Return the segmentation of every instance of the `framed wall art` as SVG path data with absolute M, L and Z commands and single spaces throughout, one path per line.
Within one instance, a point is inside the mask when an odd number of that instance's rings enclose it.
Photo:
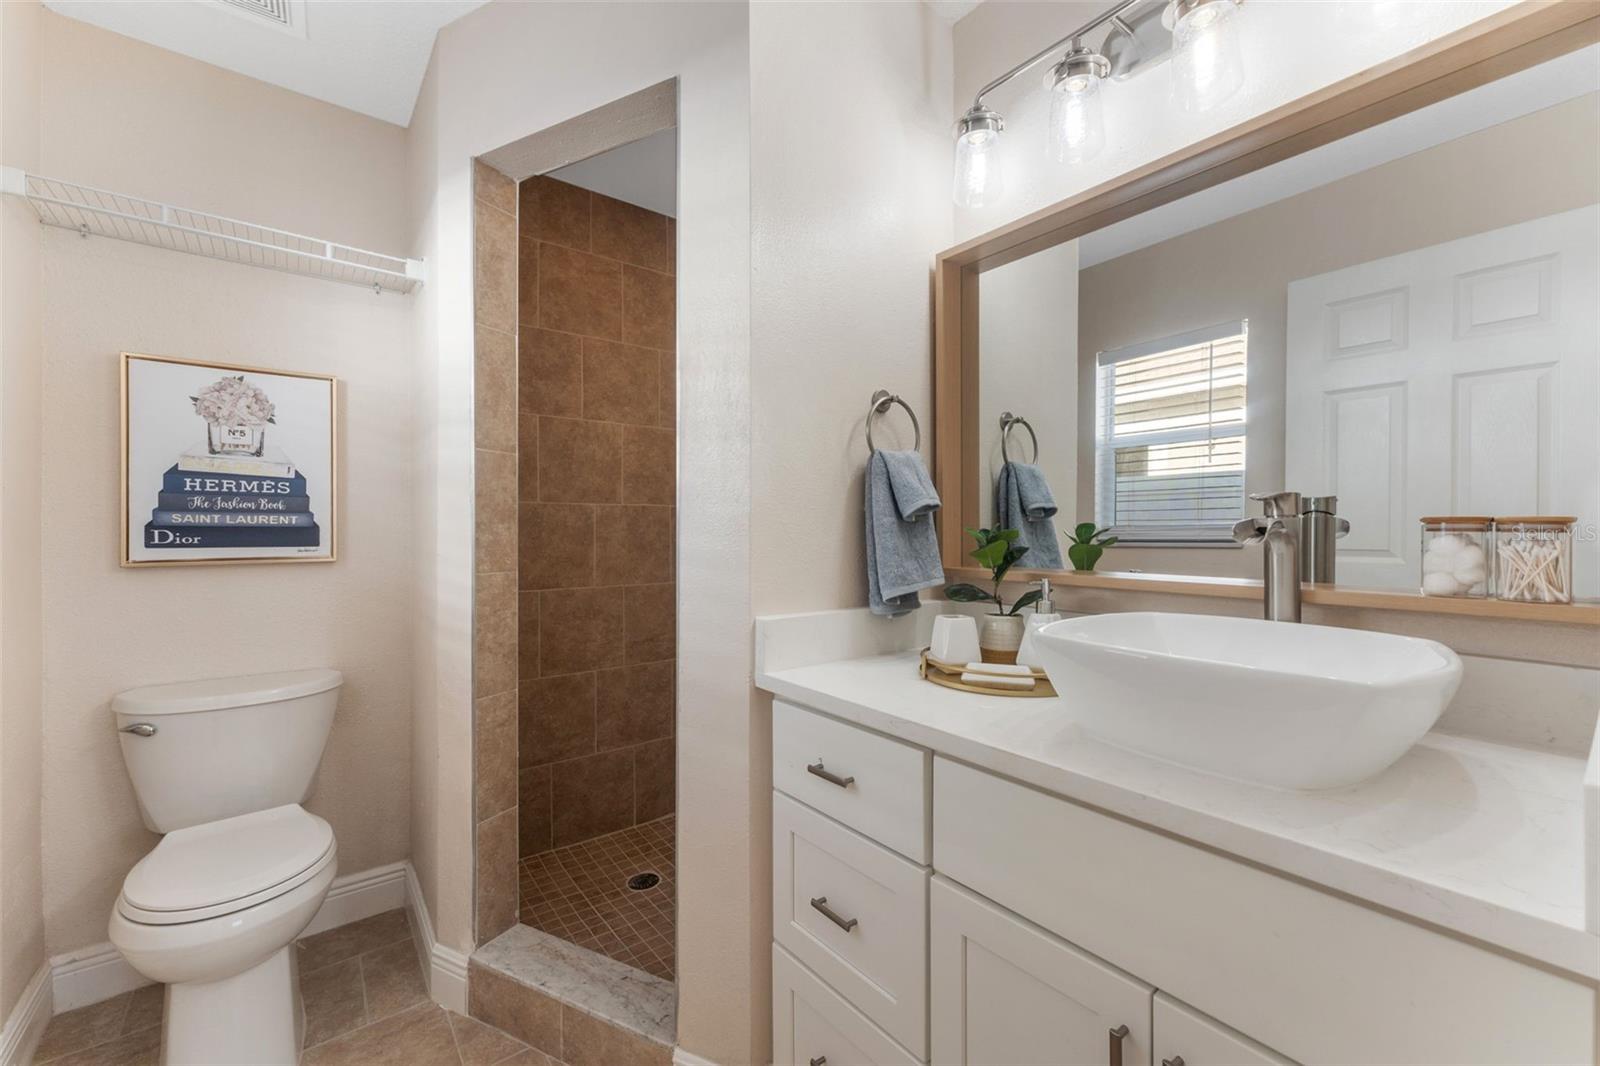
M 124 352 L 121 357 L 122 431 L 122 565 L 126 567 L 257 562 L 327 562 L 336 559 L 337 380 L 330 376 Z

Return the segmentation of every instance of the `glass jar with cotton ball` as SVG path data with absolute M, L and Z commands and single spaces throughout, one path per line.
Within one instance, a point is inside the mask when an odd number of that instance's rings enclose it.
M 1435 516 L 1421 518 L 1421 590 L 1424 595 L 1477 598 L 1487 598 L 1494 595 L 1493 519 L 1485 516 Z
M 1109 73 L 1111 65 L 1105 57 L 1075 40 L 1071 48 L 1045 79 L 1051 93 L 1051 104 L 1048 149 L 1049 157 L 1060 163 L 1079 164 L 1087 162 L 1099 154 L 1105 143 L 1102 83 Z

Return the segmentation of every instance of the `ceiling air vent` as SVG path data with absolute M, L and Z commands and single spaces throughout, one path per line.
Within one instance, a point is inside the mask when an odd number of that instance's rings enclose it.
M 301 38 L 305 38 L 305 0 L 213 0 L 220 6 L 251 21 Z

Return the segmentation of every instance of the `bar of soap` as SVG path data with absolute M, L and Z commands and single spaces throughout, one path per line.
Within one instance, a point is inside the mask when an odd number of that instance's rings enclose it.
M 965 672 L 959 677 L 963 683 L 975 686 L 1011 690 L 1029 690 L 1036 686 L 1035 679 L 1031 676 L 1005 676 L 994 674 Z
M 965 672 L 995 675 L 1032 677 L 1032 669 L 1026 665 L 976 662 L 969 662 L 963 668 Z

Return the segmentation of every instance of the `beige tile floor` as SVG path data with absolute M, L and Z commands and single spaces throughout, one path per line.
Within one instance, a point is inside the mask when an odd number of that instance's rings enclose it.
M 669 816 L 593 839 L 530 856 L 520 862 L 520 922 L 670 981 L 675 972 L 675 889 L 674 816 Z M 635 891 L 627 887 L 628 878 L 643 871 L 659 874 L 660 882 L 653 888 Z
M 381 1066 L 552 1066 L 556 1061 L 489 1026 L 442 1009 L 429 1001 L 418 956 L 404 911 L 397 909 L 306 938 L 297 945 L 306 1024 L 303 1066 L 341 1066 L 360 1063 Z M 154 1066 L 159 1062 L 163 1003 L 163 986 L 149 986 L 107 1001 L 57 1015 L 49 1023 L 33 1062 L 53 1066 Z

